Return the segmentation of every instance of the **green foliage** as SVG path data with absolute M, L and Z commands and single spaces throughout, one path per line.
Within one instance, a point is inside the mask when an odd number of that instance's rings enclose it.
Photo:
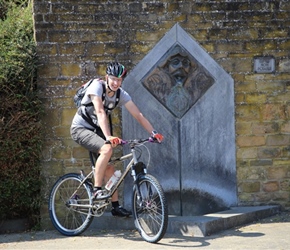
M 21 1 L 9 1 L 8 7 L 5 13 L 5 19 L 0 20 L 0 98 L 1 102 L 0 109 L 0 202 L 0 219 L 23 218 L 29 218 L 35 220 L 39 214 L 40 198 L 40 159 L 42 136 L 42 130 L 40 121 L 42 113 L 42 105 L 38 96 L 35 79 L 36 79 L 36 56 L 35 43 L 33 37 L 33 25 L 31 7 L 33 6 L 27 1 L 19 2 Z
M 7 5 L 6 1 L 2 0 L 0 0 L 0 20 L 4 20 L 6 17 L 7 9 Z

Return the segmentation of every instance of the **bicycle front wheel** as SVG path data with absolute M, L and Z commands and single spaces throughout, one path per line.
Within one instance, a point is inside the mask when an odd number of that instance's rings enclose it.
M 142 238 L 148 242 L 155 243 L 162 239 L 167 229 L 168 221 L 168 210 L 164 192 L 161 186 L 155 177 L 147 174 L 139 176 L 134 186 L 132 200 L 132 210 L 135 225 L 139 232 Z
M 86 230 L 89 226 L 94 218 L 91 214 L 91 203 L 92 205 L 90 187 L 85 183 L 81 185 L 81 180 L 78 174 L 71 173 L 63 176 L 55 183 L 51 191 L 49 199 L 49 213 L 52 223 L 57 230 L 64 235 L 69 236 L 75 236 L 80 234 Z

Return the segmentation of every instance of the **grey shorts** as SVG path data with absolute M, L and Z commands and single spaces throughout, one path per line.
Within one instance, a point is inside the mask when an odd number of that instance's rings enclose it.
M 101 136 L 94 132 L 90 130 L 83 127 L 71 127 L 70 131 L 72 139 L 80 145 L 87 149 L 88 150 L 95 153 L 98 153 L 100 148 L 103 146 L 105 141 Z

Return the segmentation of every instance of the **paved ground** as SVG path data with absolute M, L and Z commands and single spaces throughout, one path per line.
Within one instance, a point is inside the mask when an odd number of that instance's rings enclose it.
M 229 249 L 233 250 L 238 249 L 274 249 L 284 250 L 289 249 L 290 243 L 290 212 L 284 212 L 279 214 L 248 225 L 239 227 L 221 232 L 207 237 L 191 237 L 171 234 L 171 235 L 166 234 L 164 238 L 159 243 L 155 244 L 146 243 L 135 230 L 99 231 L 95 229 L 88 229 L 82 236 L 74 237 L 64 237 L 54 230 L 45 232 L 41 231 L 37 232 L 31 232 L 16 234 L 6 234 L 0 235 L 0 249 L 44 249 L 99 249 L 153 249 L 172 249 L 176 250 L 183 249 L 193 249 L 197 248 L 206 249 Z

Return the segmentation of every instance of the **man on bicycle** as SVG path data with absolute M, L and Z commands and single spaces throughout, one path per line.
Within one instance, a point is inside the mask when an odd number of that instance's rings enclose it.
M 114 107 L 117 98 L 119 99 L 117 106 L 124 105 L 129 112 L 144 128 L 152 136 L 160 142 L 163 140 L 163 136 L 155 131 L 150 122 L 145 118 L 131 99 L 130 95 L 120 87 L 127 72 L 124 66 L 116 61 L 108 64 L 106 72 L 105 81 L 100 79 L 95 79 L 88 88 L 81 102 L 82 106 L 77 111 L 73 119 L 71 127 L 71 135 L 73 140 L 90 151 L 99 155 L 95 164 L 95 179 L 93 197 L 95 198 L 103 195 L 102 188 L 103 181 L 107 182 L 114 173 L 114 167 L 108 164 L 113 152 L 113 148 L 120 144 L 121 140 L 120 138 L 112 136 L 108 116 Z M 112 197 L 112 208 L 111 212 L 113 216 L 127 217 L 132 213 L 121 207 L 118 201 L 118 192 L 116 191 Z M 105 93 L 103 93 L 103 84 L 105 87 Z M 117 95 L 118 88 L 120 92 L 118 98 Z

